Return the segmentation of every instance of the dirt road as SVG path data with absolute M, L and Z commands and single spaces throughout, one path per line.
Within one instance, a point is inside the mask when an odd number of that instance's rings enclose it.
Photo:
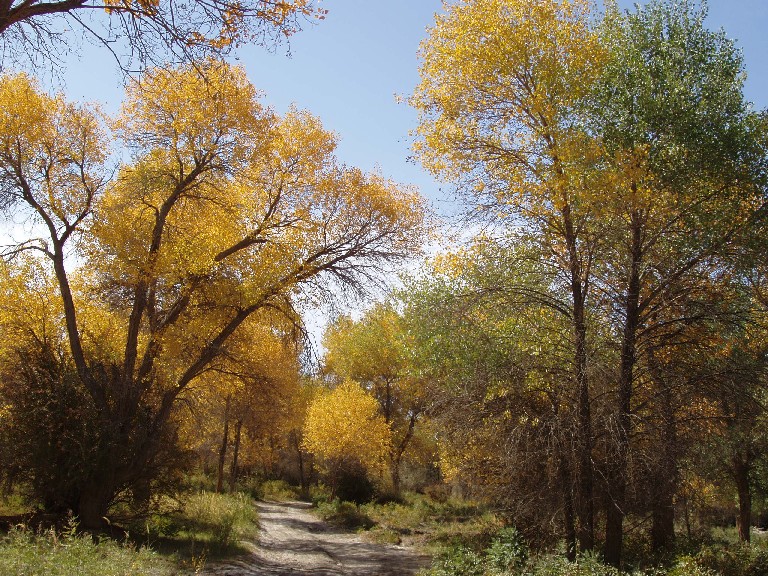
M 343 532 L 319 520 L 308 511 L 309 504 L 298 502 L 263 502 L 258 504 L 261 533 L 252 554 L 230 561 L 209 566 L 203 571 L 204 576 L 293 576 L 297 575 L 326 576 L 405 576 L 414 574 L 418 569 L 429 565 L 428 558 L 418 556 L 402 547 L 364 542 L 358 535 Z

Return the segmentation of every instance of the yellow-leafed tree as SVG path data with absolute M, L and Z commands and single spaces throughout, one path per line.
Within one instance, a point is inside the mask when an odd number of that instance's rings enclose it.
M 260 310 L 296 319 L 296 302 L 328 297 L 340 289 L 356 289 L 389 264 L 419 249 L 424 209 L 419 193 L 374 174 L 338 164 L 334 156 L 336 140 L 311 114 L 292 109 L 283 118 L 261 105 L 242 68 L 211 61 L 202 66 L 151 71 L 130 85 L 114 134 L 131 152 L 131 160 L 114 171 L 106 163 L 107 131 L 92 108 L 75 106 L 43 93 L 27 76 L 0 77 L 0 145 L 0 198 L 12 214 L 25 214 L 37 223 L 44 239 L 29 238 L 9 252 L 37 254 L 50 264 L 59 292 L 69 358 L 81 388 L 87 393 L 100 436 L 88 472 L 73 480 L 68 503 L 86 527 L 100 525 L 117 495 L 127 490 L 151 469 L 180 397 L 203 373 L 226 368 L 227 356 Z M 88 330 L 91 318 L 98 318 L 97 330 Z
M 332 495 L 335 496 L 341 476 L 346 472 L 361 467 L 370 474 L 381 471 L 386 461 L 390 447 L 391 433 L 389 426 L 379 411 L 379 405 L 375 398 L 356 383 L 348 380 L 332 390 L 320 392 L 309 406 L 304 429 L 304 447 L 324 462 L 332 490 Z
M 423 413 L 426 403 L 426 392 L 424 383 L 409 370 L 408 357 L 408 336 L 402 322 L 402 318 L 391 302 L 374 305 L 359 321 L 354 321 L 349 317 L 342 317 L 329 327 L 324 336 L 324 345 L 326 349 L 325 370 L 341 379 L 351 379 L 363 385 L 378 401 L 380 412 L 393 433 L 388 460 L 393 490 L 397 493 L 400 489 L 400 475 L 403 458 L 413 438 L 416 425 Z

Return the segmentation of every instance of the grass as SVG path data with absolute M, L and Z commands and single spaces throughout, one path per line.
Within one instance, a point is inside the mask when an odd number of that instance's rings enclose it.
M 240 554 L 248 551 L 247 541 L 257 537 L 258 521 L 254 500 L 245 493 L 223 494 L 201 491 L 182 494 L 161 504 L 160 510 L 142 523 L 134 526 L 132 533 L 164 554 L 176 554 L 187 562 L 198 563 L 200 558 L 222 557 Z
M 147 548 L 138 548 L 130 544 L 122 544 L 109 539 L 97 540 L 86 534 L 78 534 L 75 522 L 70 522 L 62 532 L 51 530 L 36 532 L 24 527 L 15 527 L 0 539 L 0 574 L 7 576 L 135 576 L 168 576 L 178 573 L 178 566 L 170 559 L 164 558 Z
M 297 500 L 300 496 L 300 490 L 296 487 L 292 486 L 287 482 L 283 480 L 267 480 L 260 483 L 258 490 L 259 498 L 266 500 L 281 501 L 292 500 Z
M 492 513 L 477 503 L 454 499 L 438 502 L 424 495 L 406 492 L 399 501 L 393 501 L 382 504 L 371 503 L 361 506 L 361 511 L 371 519 L 374 526 L 371 535 L 393 533 L 398 535 L 400 541 L 411 545 L 415 545 L 432 554 L 437 554 L 446 546 L 458 539 L 466 541 L 487 541 L 490 536 L 502 526 L 502 521 Z
M 480 540 L 486 542 L 502 525 L 501 520 L 478 504 L 456 499 L 449 499 L 439 502 L 421 494 L 405 493 L 398 498 L 381 503 L 374 502 L 361 505 L 337 500 L 329 501 L 326 493 L 313 491 L 313 499 L 317 515 L 334 525 L 361 533 L 370 541 L 389 544 L 403 544 L 417 547 L 429 554 L 437 554 L 459 538 L 465 541 Z
M 99 539 L 78 532 L 76 522 L 72 520 L 61 530 L 36 531 L 26 526 L 15 526 L 0 538 L 0 573 L 4 576 L 73 575 L 86 576 L 167 576 L 200 572 L 208 559 L 241 554 L 248 549 L 247 540 L 255 538 L 258 528 L 255 502 L 246 493 L 220 494 L 203 491 L 182 493 L 175 498 L 163 498 L 156 513 L 149 517 L 126 527 L 127 542 L 121 543 L 107 538 Z
M 657 566 L 647 558 L 636 566 L 628 566 L 621 572 L 604 564 L 598 554 L 589 554 L 569 563 L 562 550 L 531 552 L 520 534 L 483 506 L 460 500 L 436 501 L 424 495 L 407 493 L 400 498 L 383 503 L 371 503 L 358 506 L 349 502 L 329 501 L 323 493 L 314 496 L 318 515 L 334 524 L 363 533 L 372 542 L 414 545 L 435 558 L 432 568 L 420 572 L 421 576 L 768 576 L 768 538 L 757 537 L 751 546 L 738 544 L 734 529 L 716 529 L 706 542 L 690 543 L 681 538 L 679 551 Z

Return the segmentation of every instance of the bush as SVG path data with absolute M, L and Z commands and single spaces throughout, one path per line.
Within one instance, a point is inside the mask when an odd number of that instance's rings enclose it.
M 259 498 L 281 501 L 286 500 L 293 500 L 299 497 L 299 490 L 283 480 L 268 480 L 261 483 L 259 487 Z
M 482 556 L 465 545 L 458 544 L 452 546 L 437 559 L 429 573 L 430 576 L 483 576 L 485 573 L 485 568 Z
M 694 558 L 696 564 L 724 576 L 768 576 L 768 551 L 763 546 L 742 544 L 730 546 L 719 544 L 703 547 Z
M 162 576 L 174 573 L 171 565 L 146 548 L 137 548 L 107 540 L 96 541 L 89 535 L 77 535 L 75 523 L 70 523 L 62 534 L 52 530 L 40 533 L 36 533 L 24 527 L 17 527 L 10 530 L 8 534 L 0 539 L 0 574 L 7 576 L 133 576 Z
M 524 540 L 515 527 L 508 527 L 500 530 L 492 541 L 490 546 L 485 550 L 485 556 L 487 564 L 493 569 L 502 573 L 507 571 L 520 569 L 524 567 L 528 558 L 528 548 Z
M 605 565 L 596 555 L 585 555 L 581 557 L 575 562 L 571 562 L 562 556 L 549 555 L 538 558 L 534 565 L 532 572 L 532 576 L 619 576 L 620 572 L 615 568 Z
M 668 576 L 721 576 L 719 573 L 698 564 L 694 558 L 686 556 L 678 559 L 673 568 L 668 572 Z
M 318 514 L 324 520 L 348 529 L 370 529 L 374 524 L 370 517 L 355 504 L 351 502 L 341 501 L 337 499 L 330 502 L 320 503 L 317 507 Z
M 375 494 L 375 486 L 369 478 L 365 469 L 362 465 L 357 464 L 350 465 L 338 471 L 336 479 L 336 488 L 335 495 L 339 500 L 362 504 L 371 501 Z

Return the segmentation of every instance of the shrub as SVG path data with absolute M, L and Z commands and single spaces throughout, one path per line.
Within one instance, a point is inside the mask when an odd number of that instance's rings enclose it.
M 679 558 L 672 569 L 668 572 L 668 576 L 721 576 L 719 573 L 698 564 L 694 558 L 687 556 Z
M 470 548 L 464 545 L 458 544 L 452 546 L 437 559 L 429 573 L 430 576 L 483 576 L 485 573 L 485 568 L 482 556 Z
M 368 476 L 366 469 L 358 463 L 351 463 L 339 469 L 336 473 L 336 488 L 335 495 L 339 500 L 362 504 L 373 499 L 375 492 L 375 486 Z
M 697 565 L 706 568 L 723 576 L 768 576 L 768 550 L 761 546 L 743 544 L 731 546 L 716 544 L 701 549 L 694 559 Z
M 500 530 L 492 541 L 490 546 L 485 550 L 485 556 L 487 564 L 493 569 L 499 572 L 504 572 L 510 570 L 520 569 L 524 567 L 528 558 L 528 549 L 526 544 L 520 533 L 513 527 L 508 527 Z
M 339 526 L 349 529 L 370 529 L 374 524 L 370 517 L 355 504 L 351 502 L 341 501 L 337 499 L 330 502 L 320 503 L 317 508 L 318 513 L 323 520 L 328 521 Z
M 541 556 L 536 562 L 532 571 L 533 576 L 619 576 L 620 572 L 615 568 L 603 564 L 599 557 L 588 554 L 581 557 L 575 562 L 571 562 L 562 556 L 558 555 Z
M 268 480 L 263 482 L 262 482 L 259 488 L 259 497 L 263 499 L 278 500 L 278 501 L 287 500 L 293 500 L 299 497 L 298 489 L 292 486 L 283 480 Z

